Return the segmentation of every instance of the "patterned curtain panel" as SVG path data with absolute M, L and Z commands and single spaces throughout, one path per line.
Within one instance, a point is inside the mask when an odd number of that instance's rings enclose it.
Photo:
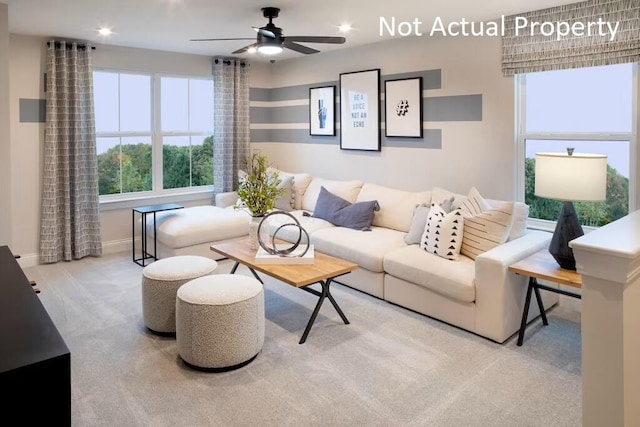
M 502 40 L 502 69 L 505 76 L 524 73 L 636 62 L 640 61 L 640 0 L 591 0 L 507 17 Z M 532 26 L 534 22 L 542 23 L 551 22 L 558 29 L 558 23 L 566 23 L 570 25 L 592 22 L 591 35 L 587 34 L 587 26 L 583 30 L 585 35 L 569 34 L 565 36 L 557 33 L 549 34 L 552 26 L 548 25 L 543 29 L 548 35 L 541 33 L 542 25 Z M 619 23 L 614 36 L 606 24 L 608 22 L 613 26 Z M 519 24 L 518 35 L 515 31 Z M 524 28 L 525 20 L 528 25 Z
M 47 82 L 45 142 L 40 244 L 40 262 L 47 263 L 76 259 L 88 256 L 99 256 L 102 252 L 99 213 L 98 180 L 92 81 L 91 46 L 50 40 L 47 59 Z
M 213 58 L 214 97 L 214 192 L 218 193 L 236 190 L 238 182 L 237 174 L 242 162 L 249 154 L 250 131 L 249 106 L 249 65 L 248 61 L 231 58 Z

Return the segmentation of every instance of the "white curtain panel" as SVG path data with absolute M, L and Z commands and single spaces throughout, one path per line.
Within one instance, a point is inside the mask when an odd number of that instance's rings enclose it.
M 505 35 L 502 39 L 502 69 L 505 76 L 526 73 L 636 62 L 640 61 L 640 0 L 590 0 L 581 2 L 505 17 Z M 516 36 L 516 18 L 519 24 L 537 22 L 555 24 L 559 22 L 569 24 L 594 22 L 603 21 L 602 34 L 596 33 L 594 26 L 591 36 L 584 35 L 570 34 L 559 37 L 557 33 L 550 35 L 542 34 L 539 26 L 534 26 L 534 35 L 530 30 L 531 26 L 519 29 Z M 617 25 L 614 38 L 606 25 L 606 21 L 613 26 Z M 547 25 L 547 34 L 551 26 Z
M 91 56 L 91 46 L 50 40 L 47 57 L 46 119 L 40 245 L 40 262 L 49 263 L 101 255 L 102 251 L 100 228 L 98 182 Z
M 214 99 L 214 193 L 218 193 L 237 190 L 238 180 L 238 171 L 244 159 L 249 156 L 250 131 L 249 86 L 249 65 L 248 61 L 232 58 L 213 58 Z

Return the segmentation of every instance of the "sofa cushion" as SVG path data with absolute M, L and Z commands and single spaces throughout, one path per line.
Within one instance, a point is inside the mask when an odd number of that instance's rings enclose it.
M 386 273 L 456 300 L 469 303 L 475 301 L 475 262 L 462 254 L 456 261 L 448 260 L 422 250 L 416 244 L 390 251 L 384 258 L 384 269 Z
M 335 226 L 326 220 L 309 216 L 305 216 L 306 211 L 299 210 L 290 212 L 288 213 L 294 216 L 305 230 L 311 236 L 315 231 L 327 228 L 333 228 Z M 293 220 L 284 215 L 275 215 L 268 218 L 268 226 L 270 235 L 273 235 L 280 226 L 286 223 L 293 223 Z M 277 231 L 277 238 L 291 242 L 297 241 L 299 234 L 296 227 L 284 227 Z
M 302 201 L 301 209 L 309 211 L 314 211 L 316 202 L 320 192 L 320 188 L 323 186 L 332 193 L 346 200 L 351 203 L 355 203 L 358 194 L 362 188 L 363 182 L 359 180 L 347 181 L 337 181 L 318 178 L 313 178 L 306 189 Z
M 373 272 L 383 272 L 383 259 L 386 253 L 397 248 L 405 246 L 403 232 L 381 227 L 372 227 L 371 232 L 363 232 L 342 227 L 319 229 L 310 236 L 315 249 L 321 252 L 356 263 L 361 267 Z
M 310 174 L 306 173 L 293 173 L 287 172 L 273 168 L 268 169 L 273 170 L 278 172 L 280 179 L 284 180 L 285 178 L 292 177 L 292 192 L 290 193 L 292 201 L 292 208 L 296 210 L 302 209 L 302 201 L 304 193 L 312 178 Z
M 358 202 L 353 204 L 339 197 L 328 191 L 325 187 L 322 187 L 316 203 L 313 216 L 319 218 L 326 220 L 335 225 L 363 231 L 370 231 L 375 211 L 380 210 L 377 201 Z
M 365 183 L 357 197 L 356 201 L 359 202 L 377 200 L 380 207 L 379 211 L 374 214 L 373 225 L 392 229 L 405 232 L 409 231 L 414 210 L 417 205 L 424 203 L 430 203 L 432 194 L 428 191 L 422 192 L 409 192 L 390 188 L 370 183 Z
M 442 204 L 444 201 L 454 198 L 452 205 L 452 209 L 456 209 L 466 199 L 466 195 L 451 192 L 451 191 L 438 187 L 434 187 L 431 191 L 432 196 L 431 201 L 433 203 Z
M 447 214 L 439 205 L 432 203 L 426 226 L 420 244 L 420 248 L 426 251 L 450 260 L 455 260 L 458 258 L 463 239 L 464 219 L 460 210 L 458 209 Z
M 405 242 L 408 244 L 420 244 L 421 237 L 424 233 L 425 227 L 427 222 L 430 209 L 430 204 L 421 204 L 415 207 L 409 231 L 405 237 Z M 447 213 L 452 210 L 452 204 L 454 200 L 453 196 L 439 205 Z
M 179 248 L 242 236 L 248 234 L 250 216 L 245 212 L 231 208 L 224 208 L 208 206 L 198 206 L 156 213 L 156 220 L 157 240 L 170 248 Z M 153 220 L 147 220 L 147 235 L 153 237 Z
M 465 216 L 465 224 L 461 251 L 465 255 L 473 259 L 479 255 L 507 241 L 513 221 L 513 202 L 507 202 L 495 209 L 488 209 L 474 216 Z
M 279 175 L 280 183 L 278 186 L 278 190 L 283 190 L 283 192 L 276 200 L 274 204 L 274 208 L 280 210 L 287 211 L 291 211 L 293 208 L 294 199 L 293 196 L 293 176 L 283 176 Z
M 530 209 L 528 205 L 522 202 L 514 202 L 513 213 L 514 217 L 513 222 L 507 241 L 510 241 L 523 236 L 526 232 L 527 228 L 527 222 Z M 505 203 L 505 201 L 485 199 L 489 204 L 494 209 Z

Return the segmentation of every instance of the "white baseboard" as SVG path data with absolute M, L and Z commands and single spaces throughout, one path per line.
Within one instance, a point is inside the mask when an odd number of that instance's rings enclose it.
M 35 266 L 39 265 L 39 255 L 36 253 L 32 254 L 22 255 L 17 260 L 18 263 L 21 268 L 35 267 Z
M 102 244 L 103 254 L 111 254 L 123 252 L 131 252 L 132 248 L 132 240 L 129 238 L 123 239 L 104 242 Z M 138 236 L 135 240 L 135 242 L 138 249 L 140 246 L 140 239 Z
M 129 238 L 125 239 L 115 240 L 102 243 L 103 254 L 111 254 L 125 252 L 131 252 L 132 248 L 132 240 Z M 17 259 L 17 261 L 21 268 L 35 267 L 40 264 L 39 259 L 39 255 L 36 253 L 23 255 Z M 140 238 L 136 238 L 136 246 L 140 248 Z

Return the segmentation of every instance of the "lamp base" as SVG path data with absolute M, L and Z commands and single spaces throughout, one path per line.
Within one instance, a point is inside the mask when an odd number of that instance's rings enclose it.
M 572 249 L 567 245 L 570 241 L 583 235 L 584 233 L 576 213 L 573 203 L 569 202 L 564 202 L 559 216 L 551 242 L 549 247 L 549 251 L 554 258 L 562 268 L 569 270 L 576 270 L 575 260 Z

